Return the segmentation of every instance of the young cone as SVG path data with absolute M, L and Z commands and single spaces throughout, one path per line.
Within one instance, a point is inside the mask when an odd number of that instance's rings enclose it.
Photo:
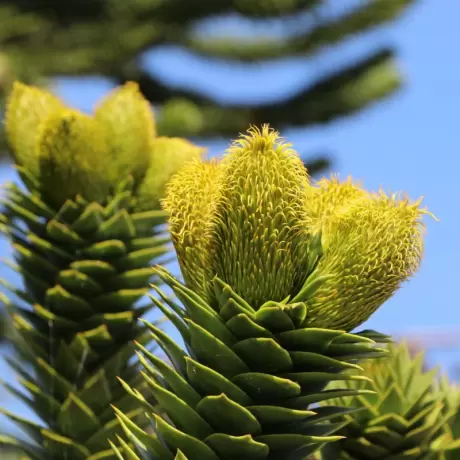
M 118 457 L 128 459 L 153 458 L 163 460 L 306 459 L 324 444 L 341 439 L 336 434 L 344 425 L 336 420 L 351 411 L 343 406 L 316 407 L 315 403 L 343 396 L 369 395 L 374 392 L 362 388 L 350 389 L 339 385 L 345 381 L 368 382 L 356 361 L 380 356 L 386 352 L 374 344 L 388 339 L 372 330 L 354 334 L 348 332 L 361 324 L 379 306 L 375 301 L 369 309 L 366 304 L 386 283 L 365 285 L 355 307 L 363 312 L 350 315 L 354 300 L 346 297 L 341 305 L 333 294 L 345 280 L 350 291 L 361 285 L 356 281 L 365 268 L 367 235 L 377 233 L 378 220 L 368 218 L 368 232 L 352 232 L 348 211 L 357 201 L 371 213 L 385 206 L 385 198 L 376 198 L 349 184 L 336 184 L 333 198 L 323 195 L 324 184 L 312 185 L 296 152 L 278 138 L 277 133 L 264 126 L 262 130 L 252 129 L 233 144 L 221 162 L 190 161 L 168 184 L 164 203 L 169 215 L 170 230 L 185 282 L 181 283 L 163 269 L 157 269 L 158 276 L 171 288 L 183 306 L 178 305 L 159 291 L 163 301 L 156 303 L 177 328 L 185 342 L 186 352 L 154 325 L 146 324 L 171 361 L 171 367 L 139 345 L 139 357 L 144 366 L 143 378 L 162 408 L 156 410 L 126 384 L 127 389 L 147 411 L 157 430 L 151 437 L 118 409 L 117 413 L 129 439 L 138 448 Z M 332 231 L 340 225 L 338 232 L 346 244 L 336 247 Z M 356 256 L 351 268 L 340 261 L 348 255 Z M 356 243 L 354 254 L 340 253 L 352 243 Z M 418 247 L 421 236 L 414 231 L 412 246 Z M 324 388 L 332 381 L 339 382 L 333 392 Z M 418 227 L 418 213 L 407 225 Z M 390 263 L 383 266 L 386 275 L 391 276 Z M 330 315 L 319 316 L 321 308 L 329 309 Z M 382 245 L 394 243 L 388 239 L 378 241 Z M 327 206 L 328 212 L 317 211 Z M 389 250 L 385 246 L 378 255 Z
M 360 410 L 351 416 L 346 413 L 341 420 L 348 425 L 340 431 L 345 437 L 342 441 L 325 447 L 321 455 L 321 460 L 394 460 L 398 459 L 437 460 L 452 460 L 457 459 L 460 451 L 460 439 L 458 435 L 458 427 L 454 426 L 458 417 L 459 404 L 458 391 L 448 386 L 443 382 L 441 386 L 436 382 L 437 370 L 423 371 L 424 357 L 420 352 L 415 358 L 411 357 L 407 344 L 403 343 L 389 346 L 389 356 L 380 360 L 363 363 L 364 372 L 372 381 L 353 382 L 347 381 L 344 385 L 350 390 L 364 389 L 374 391 L 374 394 L 361 395 L 355 398 L 338 398 L 327 401 L 323 406 L 340 404 Z M 333 382 L 327 389 L 335 391 L 337 385 Z
M 7 361 L 20 376 L 23 392 L 6 384 L 6 388 L 28 405 L 43 423 L 36 423 L 3 411 L 29 435 L 28 441 L 1 436 L 0 444 L 18 446 L 33 460 L 91 460 L 116 458 L 109 444 L 122 430 L 110 404 L 116 404 L 131 420 L 138 420 L 142 410 L 134 405 L 117 379 L 118 375 L 139 391 L 146 385 L 139 375 L 139 363 L 135 359 L 133 340 L 146 344 L 150 339 L 145 327 L 137 322 L 153 305 L 138 305 L 138 300 L 148 291 L 153 274 L 150 264 L 152 260 L 159 262 L 168 251 L 167 238 L 160 230 L 166 215 L 155 203 L 161 198 L 166 181 L 183 163 L 200 155 L 202 150 L 184 141 L 172 140 L 174 148 L 169 148 L 170 140 L 163 138 L 160 146 L 155 140 L 152 111 L 134 84 L 127 84 L 111 93 L 92 117 L 67 108 L 51 94 L 17 83 L 9 99 L 6 127 L 15 161 L 26 188 L 13 184 L 7 186 L 0 228 L 13 244 L 15 261 L 12 266 L 22 277 L 24 288 L 3 284 L 13 294 L 7 303 L 14 329 L 13 342 L 17 356 Z M 165 172 L 155 163 L 164 153 L 161 168 L 170 160 L 173 165 Z M 146 177 L 155 190 L 141 189 Z M 151 199 L 152 207 L 145 206 L 147 195 Z

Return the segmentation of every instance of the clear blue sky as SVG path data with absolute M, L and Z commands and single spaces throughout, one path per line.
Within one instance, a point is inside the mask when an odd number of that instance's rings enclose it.
M 179 85 L 192 85 L 192 72 L 203 77 L 200 87 L 227 100 L 272 97 L 288 93 L 311 79 L 315 73 L 328 71 L 334 63 L 371 48 L 376 44 L 397 43 L 399 51 L 398 56 L 407 81 L 406 87 L 392 99 L 378 104 L 356 116 L 336 122 L 328 126 L 282 133 L 300 152 L 332 151 L 336 153 L 334 169 L 343 176 L 351 175 L 371 190 L 382 186 L 393 191 L 404 190 L 414 199 L 424 194 L 426 206 L 441 220 L 437 223 L 428 218 L 424 261 L 418 274 L 378 311 L 365 326 L 396 334 L 432 328 L 439 331 L 455 330 L 460 343 L 460 302 L 456 296 L 460 275 L 460 218 L 457 187 L 460 182 L 460 61 L 458 57 L 460 2 L 456 0 L 422 0 L 398 22 L 360 40 L 354 40 L 313 60 L 289 60 L 280 65 L 271 64 L 255 66 L 250 77 L 242 69 L 216 65 L 199 68 L 200 60 L 191 58 L 176 50 L 166 49 L 145 55 L 146 66 L 156 73 L 165 75 Z M 79 80 L 67 79 L 58 83 L 58 91 L 70 104 L 89 111 L 97 99 L 111 86 L 98 79 Z M 430 361 L 447 368 L 460 358 L 460 349 L 429 352 Z M 226 142 L 213 144 L 211 152 L 217 154 L 225 149 Z M 13 175 L 9 169 L 0 172 L 0 182 Z M 270 88 L 269 92 L 258 84 L 261 78 Z M 2 242 L 0 253 L 9 249 Z M 0 392 L 1 403 L 7 402 Z

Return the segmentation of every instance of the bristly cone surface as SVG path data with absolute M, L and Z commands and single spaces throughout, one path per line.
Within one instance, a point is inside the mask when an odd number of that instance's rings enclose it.
M 460 406 L 458 389 L 452 388 L 444 381 L 437 383 L 437 370 L 424 371 L 424 355 L 421 351 L 417 356 L 411 357 L 407 344 L 403 343 L 389 346 L 389 356 L 363 364 L 364 374 L 372 380 L 359 382 L 346 381 L 344 386 L 350 390 L 364 389 L 375 393 L 362 394 L 355 398 L 339 397 L 322 403 L 323 408 L 329 405 L 345 405 L 359 410 L 351 415 L 345 414 L 339 419 L 347 424 L 339 433 L 346 437 L 339 442 L 325 447 L 321 456 L 321 460 L 397 460 L 402 459 L 425 460 L 455 460 L 460 454 L 460 444 L 458 416 Z M 327 389 L 334 392 L 339 387 L 332 382 Z
M 138 301 L 150 288 L 153 274 L 151 261 L 160 262 L 168 251 L 168 237 L 164 233 L 165 213 L 157 205 L 169 176 L 188 160 L 199 156 L 203 150 L 181 139 L 155 138 L 151 109 L 132 83 L 119 88 L 105 99 L 92 117 L 67 108 L 53 94 L 16 83 L 8 104 L 6 127 L 17 168 L 25 187 L 9 183 L 4 197 L 0 228 L 13 244 L 15 262 L 10 265 L 22 276 L 23 288 L 2 282 L 12 295 L 5 301 L 14 325 L 13 344 L 17 355 L 7 361 L 19 375 L 22 392 L 6 383 L 5 387 L 32 409 L 40 422 L 33 422 L 6 411 L 9 418 L 18 423 L 28 437 L 27 441 L 0 435 L 0 444 L 18 446 L 32 460 L 92 460 L 116 458 L 107 439 L 115 439 L 121 428 L 110 404 L 115 404 L 135 421 L 142 410 L 136 407 L 116 378 L 122 378 L 140 391 L 146 386 L 139 373 L 139 363 L 135 359 L 133 340 L 146 345 L 150 339 L 144 326 L 137 322 L 153 305 L 139 305 Z
M 138 447 L 118 454 L 121 459 L 198 460 L 306 459 L 324 444 L 341 438 L 335 435 L 343 426 L 337 419 L 351 411 L 345 406 L 316 407 L 317 403 L 338 397 L 372 394 L 369 390 L 339 388 L 342 381 L 368 382 L 357 363 L 360 359 L 379 357 L 386 352 L 374 344 L 388 339 L 372 331 L 348 333 L 369 317 L 417 267 L 421 256 L 421 216 L 424 212 L 415 204 L 382 194 L 369 194 L 350 181 L 339 183 L 335 178 L 312 185 L 296 152 L 278 139 L 278 134 L 265 125 L 261 131 L 254 129 L 234 143 L 222 161 L 195 161 L 188 164 L 169 182 L 164 203 L 169 215 L 170 230 L 185 282 L 181 283 L 163 269 L 157 269 L 158 275 L 173 291 L 182 304 L 178 305 L 159 291 L 163 301 L 156 303 L 177 328 L 185 343 L 186 352 L 157 327 L 146 323 L 156 341 L 168 355 L 173 366 L 166 365 L 139 344 L 140 359 L 144 366 L 143 376 L 162 410 L 149 405 L 142 395 L 125 383 L 125 387 L 145 408 L 156 429 L 152 437 L 117 410 L 129 440 Z M 334 391 L 324 390 L 331 381 L 338 382 Z
M 290 145 L 283 143 L 276 132 L 265 125 L 262 130 L 252 129 L 233 144 L 221 162 L 196 160 L 189 163 L 168 182 L 164 204 L 169 214 L 170 230 L 186 285 L 213 301 L 214 293 L 210 285 L 216 275 L 256 309 L 268 300 L 280 302 L 289 297 L 289 302 L 309 302 L 308 325 L 350 331 L 360 325 L 418 269 L 422 257 L 423 245 L 421 217 L 429 212 L 420 208 L 421 199 L 413 203 L 406 198 L 400 199 L 397 194 L 369 193 L 349 180 L 342 182 L 334 177 L 311 184 L 302 161 Z

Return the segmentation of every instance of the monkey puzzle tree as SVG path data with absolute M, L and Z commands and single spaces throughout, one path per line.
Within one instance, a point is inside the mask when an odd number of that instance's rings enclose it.
M 168 238 L 163 232 L 165 213 L 160 209 L 159 202 L 169 176 L 184 163 L 202 154 L 202 149 L 181 138 L 157 137 L 151 108 L 134 83 L 127 83 L 104 98 L 92 117 L 67 107 L 51 93 L 16 83 L 7 104 L 6 131 L 22 183 L 8 183 L 0 217 L 0 230 L 12 242 L 14 259 L 10 266 L 21 276 L 23 286 L 12 285 L 2 279 L 1 283 L 10 295 L 2 298 L 11 317 L 10 337 L 15 353 L 5 359 L 18 375 L 22 390 L 2 381 L 6 389 L 32 409 L 41 422 L 34 422 L 7 411 L 3 411 L 29 435 L 28 441 L 0 435 L 0 446 L 19 446 L 32 460 L 69 459 L 107 459 L 114 457 L 107 440 L 122 429 L 109 405 L 121 404 L 130 418 L 137 418 L 142 411 L 131 404 L 117 378 L 121 376 L 140 390 L 139 362 L 135 358 L 134 340 L 147 344 L 149 340 L 146 330 L 137 320 L 152 309 L 153 303 L 139 302 L 150 288 L 153 274 L 150 263 L 165 260 Z
M 164 296 L 156 303 L 179 331 L 185 343 L 184 350 L 156 326 L 145 323 L 152 333 L 152 337 L 170 357 L 173 366 L 168 366 L 139 344 L 139 354 L 144 367 L 143 378 L 158 402 L 156 408 L 126 382 L 124 387 L 138 400 L 155 427 L 155 434 L 149 435 L 118 409 L 117 414 L 137 452 L 127 446 L 120 459 L 191 460 L 305 460 L 322 446 L 340 439 L 342 429 L 354 416 L 353 403 L 317 407 L 318 403 L 344 397 L 372 398 L 375 394 L 371 386 L 373 375 L 363 376 L 360 359 L 380 356 L 384 350 L 374 347 L 375 341 L 386 339 L 373 331 L 353 332 L 377 310 L 419 267 L 422 253 L 422 216 L 428 212 L 420 207 L 420 201 L 412 202 L 382 193 L 369 193 L 349 181 L 327 180 L 311 183 L 298 154 L 265 125 L 262 130 L 252 129 L 235 142 L 221 161 L 193 161 L 184 166 L 168 184 L 164 203 L 169 215 L 170 230 L 184 280 L 180 282 L 162 268 L 157 269 L 158 276 L 173 290 L 181 305 Z

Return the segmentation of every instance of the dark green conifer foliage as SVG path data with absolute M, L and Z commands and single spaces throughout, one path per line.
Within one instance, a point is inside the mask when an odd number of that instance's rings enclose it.
M 118 84 L 131 80 L 137 81 L 143 94 L 159 109 L 158 128 L 161 135 L 188 137 L 192 136 L 233 138 L 252 124 L 270 123 L 278 129 L 293 126 L 299 127 L 324 123 L 356 112 L 376 101 L 391 95 L 401 84 L 400 72 L 394 61 L 393 44 L 386 48 L 376 46 L 365 58 L 356 58 L 327 75 L 305 84 L 298 92 L 276 101 L 269 101 L 263 105 L 224 103 L 207 94 L 188 88 L 179 88 L 148 72 L 141 66 L 139 57 L 146 51 L 165 45 L 179 46 L 188 52 L 210 60 L 218 59 L 231 65 L 242 61 L 249 64 L 292 57 L 311 57 L 336 47 L 346 40 L 365 33 L 399 18 L 416 0 L 361 0 L 357 1 L 291 0 L 87 0 L 64 2 L 53 0 L 3 0 L 0 4 L 0 86 L 7 89 L 13 77 L 29 83 L 45 82 L 44 77 L 101 75 Z M 253 34 L 250 38 L 237 35 L 220 37 L 202 35 L 199 25 L 216 17 L 237 15 L 254 26 L 254 32 L 262 30 L 256 24 L 274 19 L 282 24 L 286 30 L 296 32 L 281 36 L 272 34 L 273 26 L 263 27 L 264 36 Z M 328 165 L 323 156 L 308 168 L 311 173 Z M 268 74 L 259 84 L 264 85 L 272 76 Z

